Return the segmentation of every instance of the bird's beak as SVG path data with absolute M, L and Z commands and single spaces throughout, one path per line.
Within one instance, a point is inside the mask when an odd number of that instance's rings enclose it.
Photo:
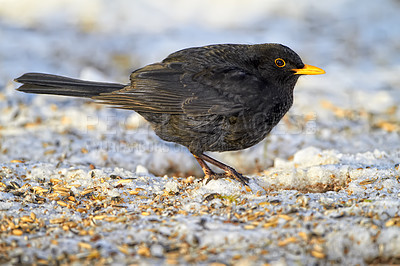
M 308 65 L 304 65 L 304 67 L 300 69 L 292 69 L 292 71 L 296 72 L 293 74 L 298 75 L 316 75 L 323 74 L 326 72 L 322 69 L 314 66 Z

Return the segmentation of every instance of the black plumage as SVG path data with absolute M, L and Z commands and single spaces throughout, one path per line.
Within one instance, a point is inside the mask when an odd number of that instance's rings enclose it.
M 86 81 L 41 73 L 27 73 L 15 80 L 24 84 L 17 90 L 30 93 L 51 94 L 91 98 L 99 102 L 119 108 L 135 110 L 150 122 L 157 135 L 164 140 L 178 143 L 187 147 L 199 162 L 206 176 L 213 178 L 231 177 L 247 185 L 248 179 L 230 167 L 204 154 L 207 151 L 228 151 L 239 150 L 250 147 L 261 141 L 281 119 L 293 104 L 293 90 L 299 76 L 303 74 L 324 74 L 322 69 L 304 64 L 298 55 L 288 47 L 278 44 L 241 45 L 237 44 L 220 44 L 186 49 L 173 53 L 161 62 L 149 65 L 134 71 L 130 77 L 131 82 L 127 85 Z M 224 174 L 216 174 L 207 166 L 206 161 L 225 170 Z

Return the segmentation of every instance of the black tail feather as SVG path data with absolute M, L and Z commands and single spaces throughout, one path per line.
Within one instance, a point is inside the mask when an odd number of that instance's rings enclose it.
M 115 83 L 97 82 L 80 80 L 61 76 L 41 73 L 25 73 L 14 81 L 24 84 L 16 90 L 28 93 L 61 95 L 79 97 L 87 97 L 89 98 L 100 95 L 102 93 L 108 93 L 122 89 L 126 85 Z

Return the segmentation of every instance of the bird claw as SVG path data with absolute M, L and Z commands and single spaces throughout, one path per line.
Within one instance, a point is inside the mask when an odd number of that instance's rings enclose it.
M 200 154 L 202 155 L 194 155 L 194 156 L 199 163 L 202 168 L 205 175 L 204 179 L 207 179 L 205 184 L 208 184 L 210 180 L 214 179 L 215 180 L 222 178 L 230 178 L 240 182 L 241 183 L 245 186 L 249 187 L 248 186 L 249 179 L 238 172 L 233 168 L 218 161 L 204 154 Z M 205 162 L 205 160 L 225 171 L 223 172 L 225 173 L 215 173 Z
M 243 185 L 248 186 L 249 178 L 236 171 L 235 169 L 231 168 L 230 168 L 226 171 L 226 175 L 231 178 L 236 180 L 243 184 Z
M 225 172 L 223 173 L 216 173 L 214 172 L 208 173 L 205 175 L 205 179 L 207 179 L 205 184 L 207 185 L 211 180 L 215 180 L 223 178 L 228 178 L 233 179 L 241 183 L 246 186 L 248 186 L 249 178 L 246 177 L 241 174 L 234 169 L 232 167 Z
M 216 173 L 212 172 L 214 173 L 210 173 L 205 176 L 205 179 L 207 179 L 205 184 L 207 185 L 211 180 L 215 180 L 227 177 L 226 174 L 227 173 Z

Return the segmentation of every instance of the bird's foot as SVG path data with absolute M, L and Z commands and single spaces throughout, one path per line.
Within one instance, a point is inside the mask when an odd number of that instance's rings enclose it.
M 223 173 L 216 173 L 212 171 L 207 171 L 204 178 L 206 179 L 206 184 L 208 184 L 211 180 L 215 180 L 223 178 L 228 178 L 233 179 L 240 182 L 241 183 L 246 186 L 248 186 L 249 178 L 246 177 L 241 174 L 234 169 L 230 167 Z
M 214 159 L 204 154 L 200 154 L 202 155 L 194 155 L 194 156 L 199 163 L 202 168 L 204 173 L 205 173 L 205 177 L 203 178 L 207 179 L 206 183 L 207 185 L 210 180 L 214 179 L 214 180 L 222 178 L 230 178 L 240 182 L 241 183 L 246 186 L 248 186 L 249 178 L 248 178 L 244 176 L 233 168 Z M 224 173 L 215 173 L 205 162 L 205 160 L 214 165 L 224 170 Z
M 225 173 L 221 173 L 209 172 L 211 173 L 206 173 L 204 177 L 205 180 L 206 178 L 206 183 L 204 184 L 208 184 L 211 180 L 215 180 L 227 177 Z
M 249 178 L 236 171 L 234 168 L 230 167 L 229 166 L 226 170 L 225 175 L 230 178 L 238 181 L 243 184 L 243 185 L 248 186 Z

